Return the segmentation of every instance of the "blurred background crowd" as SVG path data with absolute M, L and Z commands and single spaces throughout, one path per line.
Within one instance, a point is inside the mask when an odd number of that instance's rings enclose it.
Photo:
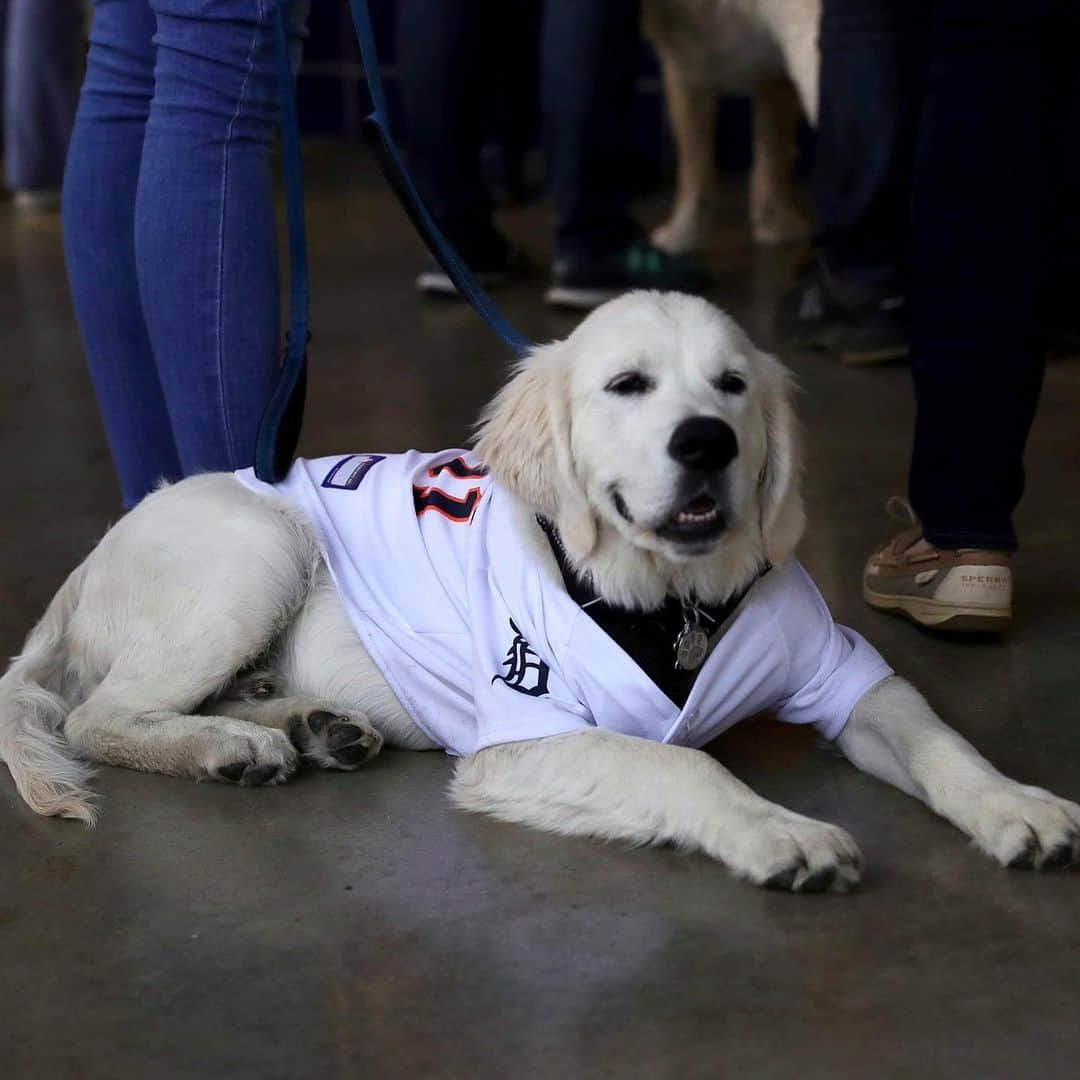
M 756 242 L 804 246 L 807 254 L 778 316 L 779 348 L 810 348 L 851 365 L 910 361 L 918 407 L 904 531 L 869 558 L 863 583 L 867 600 L 926 624 L 985 630 L 1008 622 L 1009 601 L 975 619 L 935 594 L 932 571 L 966 561 L 1005 576 L 1017 539 L 1011 516 L 1024 488 L 1023 451 L 1037 405 L 1046 357 L 1080 352 L 1080 320 L 1073 297 L 1080 261 L 1080 17 L 1067 0 L 449 0 L 376 0 L 371 5 L 393 116 L 418 188 L 442 229 L 487 287 L 538 279 L 548 304 L 583 310 L 636 286 L 704 292 L 723 305 L 709 269 L 716 231 L 718 170 L 749 169 L 747 212 Z M 61 204 L 72 298 L 127 507 L 161 479 L 250 464 L 259 416 L 275 382 L 280 323 L 272 171 L 277 119 L 272 5 L 255 0 L 96 0 L 2 0 L 4 177 L 20 213 L 47 213 Z M 287 6 L 304 132 L 356 138 L 367 106 L 362 71 L 345 0 L 297 0 Z M 551 202 L 550 249 L 526 252 L 499 226 L 497 207 L 542 198 Z M 667 220 L 649 232 L 632 213 L 634 197 L 672 182 L 675 200 Z M 435 263 L 416 267 L 420 293 L 452 298 L 455 287 Z

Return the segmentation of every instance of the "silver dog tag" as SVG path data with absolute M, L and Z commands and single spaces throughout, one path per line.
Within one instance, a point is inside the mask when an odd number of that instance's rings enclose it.
M 697 627 L 687 625 L 680 633 L 675 641 L 676 668 L 683 671 L 690 671 L 697 670 L 705 660 L 708 650 L 708 637 L 706 633 Z

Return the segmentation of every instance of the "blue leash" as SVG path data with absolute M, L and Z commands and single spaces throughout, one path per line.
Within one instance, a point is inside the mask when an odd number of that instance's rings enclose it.
M 302 424 L 306 388 L 307 346 L 309 339 L 309 285 L 300 141 L 286 26 L 288 0 L 280 0 L 276 21 L 276 52 L 281 110 L 282 135 L 290 259 L 290 322 L 279 379 L 261 420 L 255 451 L 255 476 L 269 484 L 281 480 L 291 464 Z M 373 108 L 363 122 L 362 131 L 392 189 L 429 250 L 462 295 L 486 323 L 519 357 L 525 355 L 532 345 L 507 320 L 437 226 L 419 196 L 392 139 L 367 0 L 350 0 L 352 17 Z

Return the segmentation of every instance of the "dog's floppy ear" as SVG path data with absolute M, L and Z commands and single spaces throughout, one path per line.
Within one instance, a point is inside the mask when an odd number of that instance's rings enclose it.
M 563 342 L 537 348 L 513 370 L 510 379 L 483 411 L 477 426 L 475 445 L 479 457 L 489 466 L 494 476 L 513 494 L 558 525 L 565 547 L 578 558 L 590 554 L 596 542 L 596 523 L 574 469 L 570 446 L 570 422 L 568 364 Z
M 798 425 L 792 402 L 795 387 L 789 372 L 773 357 L 759 352 L 758 357 L 763 375 L 761 405 L 765 429 L 766 451 L 759 481 L 759 492 L 762 539 L 767 557 L 772 564 L 779 564 L 791 556 L 801 537 L 805 526 L 805 517 L 800 487 L 801 475 L 801 444 Z

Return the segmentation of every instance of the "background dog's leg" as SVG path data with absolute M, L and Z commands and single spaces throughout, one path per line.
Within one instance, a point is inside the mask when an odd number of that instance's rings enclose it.
M 1037 787 L 1022 785 L 1003 776 L 957 733 L 944 724 L 916 689 L 905 680 L 893 676 L 860 698 L 838 742 L 845 755 L 859 768 L 917 798 L 969 835 L 982 850 L 1006 867 L 1054 867 L 1080 862 L 1080 807 Z
M 381 750 L 382 738 L 360 711 L 343 709 L 339 704 L 298 696 L 278 696 L 278 687 L 272 674 L 261 672 L 243 675 L 230 686 L 223 695 L 206 702 L 200 711 L 231 717 L 284 732 L 305 758 L 324 768 L 351 770 L 372 760 Z
M 786 78 L 764 80 L 754 91 L 753 160 L 749 189 L 750 215 L 755 239 L 761 244 L 776 245 L 807 239 L 811 232 L 810 222 L 797 207 L 793 174 L 800 109 L 794 87 Z
M 819 0 L 807 0 L 807 2 L 785 7 L 780 18 L 770 19 L 770 25 L 782 51 L 789 76 L 797 92 L 802 109 L 811 125 L 817 127 L 820 70 L 819 29 L 822 8 Z
M 677 148 L 677 171 L 676 200 L 668 220 L 652 232 L 652 241 L 664 251 L 673 254 L 692 253 L 704 247 L 711 234 L 717 199 L 717 179 L 715 165 L 715 139 L 718 91 L 713 86 L 689 83 L 676 60 L 661 53 L 662 70 L 669 116 Z
M 762 799 L 704 752 L 598 730 L 490 747 L 458 763 L 450 795 L 460 807 L 555 832 L 629 841 L 638 844 L 665 842 L 706 853 L 755 883 L 799 891 L 845 890 L 859 881 L 860 854 L 852 838 L 841 828 L 807 818 Z

